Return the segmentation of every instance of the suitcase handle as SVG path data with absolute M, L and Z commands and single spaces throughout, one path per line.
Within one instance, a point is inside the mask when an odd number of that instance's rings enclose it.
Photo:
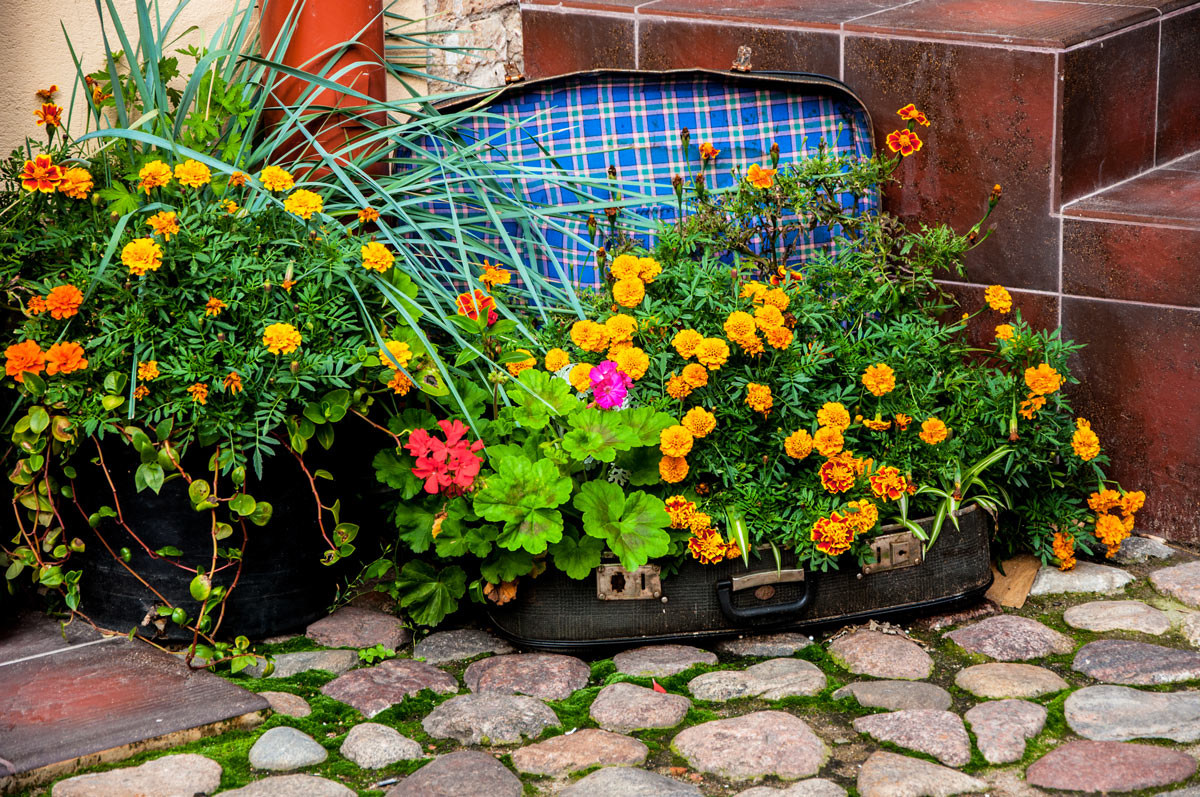
M 732 600 L 734 585 L 732 579 L 722 580 L 716 584 L 717 597 L 722 612 L 730 622 L 748 622 L 765 618 L 774 618 L 781 622 L 802 611 L 810 601 L 812 590 L 812 579 L 803 579 L 805 586 L 803 594 L 796 600 L 788 603 L 745 608 L 735 607 Z M 776 576 L 776 571 L 771 571 L 762 575 Z

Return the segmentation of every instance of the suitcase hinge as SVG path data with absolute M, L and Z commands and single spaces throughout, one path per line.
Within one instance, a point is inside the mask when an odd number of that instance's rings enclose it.
M 731 71 L 742 72 L 749 72 L 751 69 L 751 57 L 752 51 L 749 46 L 738 46 L 737 56 L 730 68 Z
M 889 571 L 919 565 L 923 560 L 922 545 L 910 531 L 880 536 L 871 540 L 870 545 L 876 561 L 862 566 L 863 574 L 870 574 Z
M 525 78 L 522 72 L 518 69 L 516 65 L 512 63 L 504 63 L 505 79 L 505 84 L 509 85 L 523 81 Z
M 660 566 L 647 564 L 631 572 L 618 565 L 602 565 L 596 568 L 597 599 L 602 600 L 636 600 L 659 599 L 662 595 Z

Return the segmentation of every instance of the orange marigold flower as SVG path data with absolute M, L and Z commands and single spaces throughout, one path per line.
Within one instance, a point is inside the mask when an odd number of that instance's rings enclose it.
M 703 338 L 695 348 L 694 353 L 699 363 L 705 366 L 711 371 L 718 370 L 728 359 L 730 352 L 728 346 L 725 341 L 719 338 Z
M 1129 533 L 1120 519 L 1113 515 L 1107 514 L 1100 514 L 1096 519 L 1094 534 L 1099 541 L 1107 546 L 1108 550 L 1106 556 L 1111 559 L 1115 555 L 1124 539 L 1128 537 Z
M 701 534 L 712 529 L 712 517 L 708 514 L 703 512 L 695 511 L 690 518 L 688 528 L 695 534 Z
M 715 160 L 719 154 L 721 150 L 717 149 L 711 142 L 703 142 L 699 148 L 700 153 L 703 160 Z
M 176 165 L 174 171 L 174 178 L 182 185 L 192 188 L 200 188 L 208 184 L 211 180 L 211 172 L 208 166 L 193 159 L 189 159 Z
M 682 377 L 691 388 L 698 388 L 706 386 L 709 380 L 709 375 L 707 369 L 702 365 L 695 363 L 691 363 L 684 367 L 682 371 Z
M 240 376 L 236 371 L 232 371 L 222 379 L 222 384 L 225 390 L 233 395 L 243 391 L 243 384 Z
M 140 183 L 138 187 L 148 195 L 152 189 L 167 186 L 172 178 L 172 170 L 167 164 L 160 160 L 153 160 L 142 167 L 139 172 Z
M 536 360 L 528 349 L 520 348 L 515 351 L 527 355 L 525 359 L 506 363 L 505 367 L 512 376 L 517 377 L 524 371 L 536 366 Z
M 236 214 L 240 208 L 239 207 L 236 202 L 231 199 L 225 199 L 220 203 L 225 212 L 230 215 Z
M 1098 437 L 1092 430 L 1088 421 L 1081 418 L 1076 420 L 1077 428 L 1072 437 L 1072 447 L 1077 456 L 1086 463 L 1100 454 L 1100 442 Z
M 310 220 L 314 214 L 322 212 L 323 208 L 323 201 L 320 195 L 305 189 L 296 189 L 284 200 L 284 210 L 305 220 Z
M 364 207 L 357 212 L 358 221 L 362 224 L 364 224 L 376 221 L 381 217 L 379 211 L 371 207 Z
M 761 355 L 765 349 L 762 341 L 756 334 L 749 337 L 740 339 L 736 341 L 738 344 L 747 355 L 754 357 Z
M 664 482 L 673 484 L 681 481 L 686 478 L 689 470 L 689 466 L 685 457 L 680 457 L 664 456 L 660 461 L 659 469 L 660 475 Z
M 71 283 L 54 287 L 44 299 L 45 309 L 49 311 L 54 319 L 60 320 L 76 315 L 83 300 L 83 293 Z
M 754 322 L 759 330 L 765 333 L 773 329 L 783 327 L 785 323 L 783 315 L 780 309 L 772 304 L 765 304 L 755 309 L 754 314 Z
M 399 371 L 395 371 L 392 377 L 387 384 L 393 391 L 397 395 L 407 395 L 413 386 L 413 382 L 403 373 Z
M 46 362 L 46 354 L 34 340 L 27 340 L 22 342 L 8 346 L 5 351 L 6 365 L 6 375 L 14 377 L 16 382 L 23 383 L 25 373 L 41 374 Z
M 760 282 L 752 281 L 743 285 L 739 295 L 740 298 L 750 298 L 755 302 L 761 302 L 762 295 L 768 290 L 767 286 Z
M 909 121 L 915 121 L 925 126 L 929 126 L 930 122 L 924 113 L 916 108 L 914 104 L 910 103 L 897 111 L 898 115 L 904 120 Z
M 689 382 L 683 376 L 673 375 L 667 380 L 666 391 L 670 397 L 676 399 L 683 399 L 690 395 L 693 389 Z
M 1063 377 L 1052 367 L 1048 363 L 1043 363 L 1034 368 L 1027 368 L 1024 373 L 1025 382 L 1033 394 L 1041 396 L 1047 395 L 1055 392 L 1060 388 L 1064 381 Z
M 162 264 L 162 249 L 152 238 L 136 238 L 125 245 L 122 251 L 122 263 L 128 267 L 131 274 L 138 276 L 143 276 L 149 271 L 157 270 Z
M 1122 496 L 1120 504 L 1121 512 L 1127 515 L 1132 515 L 1139 511 L 1144 505 L 1146 498 L 1146 494 L 1142 491 L 1131 491 Z
M 813 445 L 821 455 L 830 458 L 841 452 L 844 446 L 844 437 L 840 428 L 831 426 L 821 426 L 813 437 Z
M 645 297 L 645 286 L 641 279 L 633 278 L 617 281 L 613 286 L 613 296 L 615 301 L 622 306 L 630 308 L 638 306 Z
M 591 364 L 582 363 L 574 366 L 568 375 L 568 379 L 575 390 L 579 393 L 585 393 L 589 391 L 591 387 L 590 380 L 590 374 L 593 367 Z
M 1052 548 L 1054 555 L 1059 560 L 1059 569 L 1065 571 L 1073 569 L 1076 563 L 1076 559 L 1074 554 L 1075 546 L 1075 542 L 1073 537 L 1062 532 L 1056 532 L 1053 539 Z
M 291 174 L 286 170 L 280 167 L 272 165 L 268 165 L 259 173 L 259 180 L 268 191 L 276 192 L 289 190 L 294 187 L 294 180 Z
M 53 163 L 51 156 L 39 153 L 33 160 L 26 160 L 19 176 L 24 190 L 31 192 L 53 193 L 57 188 L 63 177 L 63 168 Z
M 819 426 L 830 427 L 843 431 L 851 425 L 851 419 L 848 411 L 841 403 L 833 402 L 826 402 L 816 414 L 817 421 Z
M 511 278 L 511 272 L 497 265 L 493 265 L 486 261 L 483 262 L 483 273 L 480 277 L 480 280 L 487 290 L 491 290 L 498 285 L 510 284 Z
M 638 259 L 638 278 L 647 284 L 653 283 L 662 271 L 662 267 L 657 260 L 651 257 L 643 257 Z
M 710 528 L 699 534 L 694 534 L 688 540 L 688 549 L 692 556 L 702 564 L 707 565 L 718 563 L 726 558 L 727 546 L 720 533 Z
M 787 348 L 792 342 L 794 338 L 793 332 L 785 327 L 778 327 L 767 330 L 765 335 L 767 343 L 774 348 L 782 350 Z
M 1022 417 L 1031 420 L 1037 412 L 1043 408 L 1046 402 L 1045 397 L 1030 393 L 1025 401 L 1021 401 L 1019 413 Z
M 86 199 L 89 195 L 93 188 L 93 177 L 87 169 L 80 167 L 73 167 L 65 170 L 57 187 L 58 191 L 73 199 Z
M 160 375 L 156 360 L 139 362 L 137 368 L 137 376 L 140 381 L 151 381 Z
M 892 421 L 883 421 L 878 413 L 875 419 L 868 419 L 864 418 L 862 422 L 865 427 L 873 431 L 887 431 L 891 426 Z
M 905 432 L 912 420 L 911 416 L 901 413 L 896 413 L 894 417 L 898 429 Z
M 811 453 L 814 443 L 812 436 L 805 430 L 801 429 L 794 432 L 787 437 L 784 442 L 785 453 L 790 457 L 796 459 L 803 459 Z
M 59 89 L 58 85 L 53 83 L 48 89 L 40 89 L 35 91 L 35 97 L 41 102 L 52 102 Z
M 886 140 L 887 145 L 892 152 L 898 152 L 904 157 L 911 155 L 918 151 L 923 147 L 923 143 L 916 133 L 906 129 L 902 129 L 891 132 L 887 135 Z
M 589 320 L 582 320 L 574 323 L 571 328 L 570 336 L 574 344 L 585 351 L 598 352 L 606 350 L 609 346 L 610 334 L 605 325 Z
M 716 421 L 714 414 L 700 407 L 694 407 L 686 413 L 681 423 L 695 438 L 703 438 L 715 429 Z
M 747 174 L 746 179 L 753 187 L 761 189 L 768 189 L 772 187 L 774 183 L 774 178 L 778 170 L 773 168 L 765 168 L 756 163 L 750 165 Z
M 766 306 L 771 306 L 781 311 L 786 311 L 790 303 L 790 299 L 784 290 L 779 288 L 774 288 L 766 291 L 755 298 L 760 301 Z
M 547 371 L 552 372 L 556 372 L 570 364 L 570 359 L 568 354 L 562 348 L 552 348 L 547 353 L 544 360 L 544 366 Z
M 631 346 L 617 353 L 613 358 L 617 365 L 618 370 L 625 374 L 635 381 L 641 379 L 645 374 L 649 365 L 649 357 L 643 349 Z
M 383 366 L 396 371 L 398 366 L 405 369 L 414 355 L 408 343 L 393 340 L 385 342 L 385 348 L 379 349 L 379 357 Z
M 674 335 L 672 339 L 672 345 L 680 356 L 688 359 L 692 357 L 698 347 L 705 339 L 700 333 L 692 329 L 684 329 Z
M 690 452 L 693 446 L 694 440 L 692 433 L 682 425 L 674 425 L 660 431 L 660 450 L 665 456 L 682 458 Z
M 27 310 L 29 315 L 34 316 L 38 315 L 46 311 L 47 307 L 45 299 L 39 296 L 32 296 L 27 303 Z
M 51 375 L 60 373 L 66 375 L 77 371 L 87 369 L 88 361 L 84 356 L 85 352 L 81 345 L 75 342 L 62 342 L 53 344 L 46 352 L 46 374 Z
M 878 363 L 867 368 L 861 378 L 864 385 L 875 396 L 883 396 L 895 389 L 896 384 L 894 372 L 891 367 L 883 363 Z
M 458 295 L 456 301 L 457 313 L 476 321 L 482 314 L 485 318 L 489 317 L 495 306 L 494 298 L 475 288 L 472 292 L 465 292 Z
M 34 111 L 37 126 L 44 126 L 50 129 L 56 128 L 62 126 L 62 107 L 52 103 L 44 103 L 39 108 Z
M 752 409 L 765 415 L 769 414 L 773 406 L 773 398 L 769 386 L 755 383 L 747 383 L 747 395 L 744 402 Z
M 842 514 L 834 512 L 828 517 L 822 517 L 813 524 L 810 537 L 817 549 L 831 556 L 837 556 L 848 550 L 853 540 L 854 530 Z
M 682 529 L 690 528 L 691 521 L 697 509 L 696 504 L 681 495 L 675 495 L 666 499 L 665 504 L 666 510 L 671 520 L 671 528 Z
M 169 241 L 172 235 L 179 233 L 180 229 L 177 219 L 176 213 L 172 211 L 163 211 L 155 214 L 147 219 L 146 224 L 152 228 L 153 234 L 162 235 L 165 241 Z
M 231 187 L 240 187 L 245 185 L 247 179 L 247 175 L 240 171 L 234 171 L 229 178 L 228 185 Z
M 1103 513 L 1117 507 L 1121 504 L 1121 495 L 1117 490 L 1111 489 L 1104 489 L 1100 491 L 1091 493 L 1087 501 L 1089 508 L 1098 513 Z
M 728 316 L 723 326 L 726 333 L 730 340 L 737 342 L 756 336 L 756 325 L 755 318 L 748 313 L 740 311 L 735 311 Z
M 134 400 L 141 400 L 147 397 L 150 392 L 149 388 L 145 385 L 139 385 L 134 391 Z
M 265 329 L 262 342 L 272 354 L 288 354 L 296 350 L 300 345 L 302 341 L 301 335 L 295 327 L 287 323 L 275 323 L 270 325 Z
M 206 405 L 209 389 L 205 383 L 195 383 L 187 388 L 187 391 L 190 395 L 194 403 L 198 403 L 202 405 Z
M 371 241 L 359 248 L 364 268 L 381 273 L 385 272 L 393 266 L 395 258 L 392 252 L 384 245 L 375 241 Z
M 822 486 L 826 491 L 834 494 L 850 490 L 854 486 L 855 480 L 854 468 L 844 460 L 836 458 L 828 460 L 820 466 L 819 473 Z
M 638 326 L 636 319 L 626 314 L 620 313 L 612 316 L 605 320 L 604 325 L 608 333 L 610 342 L 614 344 L 631 342 Z
M 995 339 L 1001 341 L 1011 341 L 1014 336 L 1014 327 L 1009 324 L 1000 324 L 995 327 Z
M 221 300 L 215 297 L 210 297 L 205 304 L 205 316 L 219 316 L 223 310 L 227 308 L 227 304 Z
M 290 293 L 293 287 L 298 283 L 295 279 L 285 278 L 281 283 L 281 287 L 288 293 Z
M 629 279 L 640 279 L 641 267 L 640 262 L 640 258 L 634 255 L 626 253 L 615 257 L 608 268 L 614 280 L 619 281 Z
M 854 530 L 855 535 L 865 534 L 873 530 L 878 522 L 879 516 L 878 507 L 869 500 L 863 499 L 856 501 L 852 501 L 847 504 L 846 519 L 847 524 Z
M 948 435 L 948 429 L 944 422 L 936 418 L 929 418 L 922 423 L 921 431 L 918 436 L 922 441 L 930 445 L 935 445 L 945 440 Z
M 873 494 L 882 501 L 897 500 L 905 494 L 909 486 L 905 478 L 896 467 L 884 466 L 869 475 L 868 480 Z
M 1012 299 L 1010 294 L 1002 285 L 992 285 L 985 289 L 984 299 L 987 305 L 994 311 L 1002 313 L 1007 313 L 1011 311 L 1012 307 Z

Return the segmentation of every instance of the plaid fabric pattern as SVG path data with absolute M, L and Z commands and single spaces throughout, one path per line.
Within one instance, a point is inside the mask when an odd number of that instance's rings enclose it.
M 621 210 L 622 219 L 631 213 L 653 219 L 673 219 L 676 212 L 671 180 L 674 175 L 693 176 L 700 166 L 699 144 L 709 141 L 721 151 L 707 175 L 709 188 L 732 186 L 734 165 L 744 171 L 752 162 L 767 166 L 772 143 L 779 144 L 781 165 L 813 155 L 823 140 L 833 153 L 869 157 L 873 152 L 866 112 L 849 98 L 808 85 L 790 91 L 785 83 L 771 83 L 714 75 L 613 75 L 579 76 L 508 93 L 489 106 L 490 115 L 457 128 L 465 143 L 488 142 L 491 160 L 506 158 L 521 165 L 513 171 L 514 193 L 525 201 L 551 209 L 583 202 L 614 199 L 606 173 L 610 165 L 616 167 L 618 191 L 656 197 L 656 202 Z M 562 220 L 539 231 L 546 243 L 522 248 L 531 253 L 527 264 L 551 279 L 569 278 L 578 287 L 596 287 L 600 281 L 584 216 Z M 818 227 L 795 248 L 797 262 L 830 244 L 834 231 Z M 564 184 L 571 177 L 588 178 L 596 183 L 574 192 Z M 689 159 L 681 150 L 679 132 L 686 127 L 690 132 Z M 603 214 L 595 214 L 602 234 L 608 226 Z M 649 233 L 637 236 L 648 246 L 654 245 Z

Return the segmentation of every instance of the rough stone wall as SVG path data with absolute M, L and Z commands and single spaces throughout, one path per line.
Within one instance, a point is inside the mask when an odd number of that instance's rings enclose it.
M 504 85 L 506 64 L 513 64 L 519 72 L 524 72 L 521 17 L 518 0 L 426 0 L 427 30 L 457 31 L 432 38 L 445 45 L 468 48 L 480 47 L 488 49 L 463 53 L 433 52 L 430 70 L 433 75 L 477 87 L 488 88 Z

